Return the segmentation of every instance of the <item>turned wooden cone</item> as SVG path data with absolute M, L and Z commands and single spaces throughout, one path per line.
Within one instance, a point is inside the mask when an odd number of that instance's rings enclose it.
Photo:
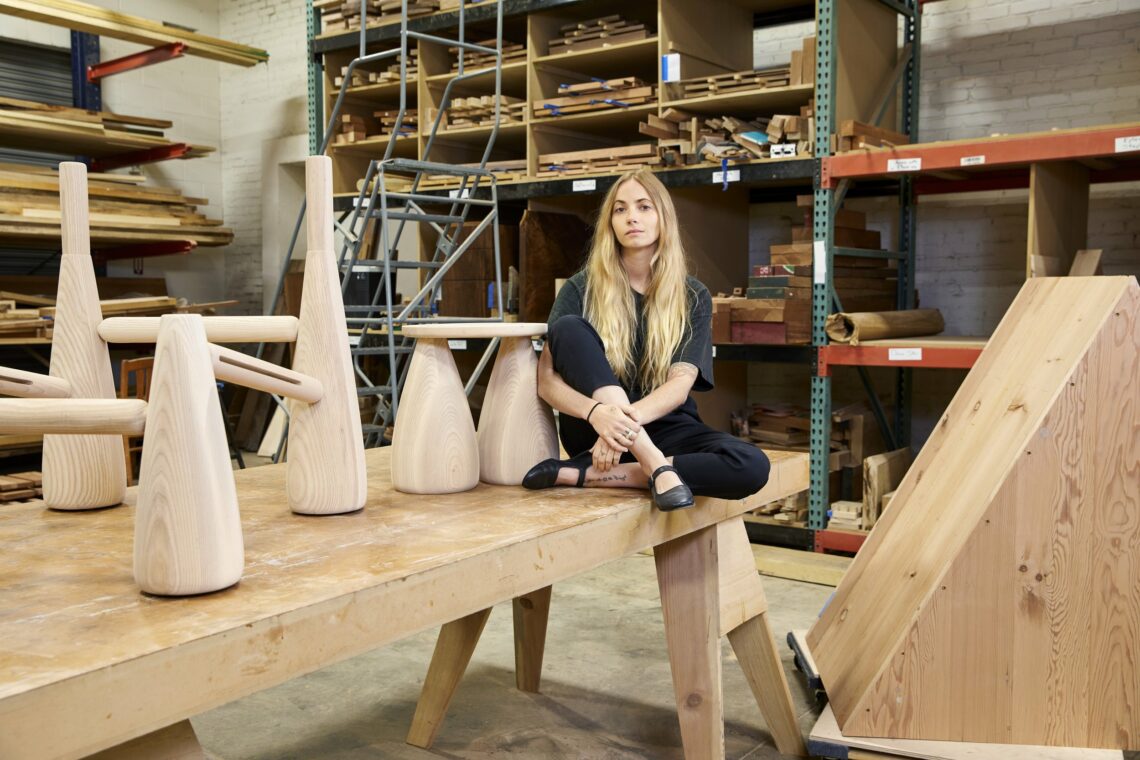
M 324 396 L 317 403 L 291 402 L 288 442 L 287 492 L 290 508 L 298 514 L 343 514 L 361 509 L 367 498 L 367 479 L 359 408 L 338 271 L 332 247 L 333 222 L 330 159 L 321 155 L 307 158 L 306 167 L 309 248 L 306 257 L 299 326 L 293 369 L 320 381 Z
M 475 487 L 479 480 L 479 458 L 476 434 L 464 388 L 446 339 L 418 338 L 399 403 L 392 445 L 391 464 L 393 485 L 398 490 L 409 493 L 432 494 L 461 492 Z
M 135 521 L 134 576 L 142 591 L 160 595 L 190 595 L 211 592 L 231 586 L 240 579 L 244 565 L 243 541 L 236 493 L 225 431 L 202 318 L 197 315 L 166 315 L 161 318 L 147 416 Z
M 90 252 L 86 174 L 86 167 L 81 163 L 63 162 L 58 169 L 62 218 L 62 250 L 49 375 L 68 381 L 73 399 L 113 399 L 116 395 L 107 347 L 97 333 L 102 316 Z M 48 507 L 61 510 L 76 510 L 96 508 L 119 504 L 125 495 L 126 476 L 122 437 L 115 435 L 44 435 L 42 464 L 44 501 Z
M 529 337 L 502 339 L 486 392 L 477 433 L 481 481 L 488 483 L 506 485 L 520 485 L 526 472 L 541 460 L 558 457 L 559 449 L 551 408 L 537 395 L 537 358 Z

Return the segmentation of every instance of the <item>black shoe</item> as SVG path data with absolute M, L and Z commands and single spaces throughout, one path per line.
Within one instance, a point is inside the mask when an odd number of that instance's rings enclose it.
M 663 472 L 670 471 L 679 474 L 672 465 L 663 465 L 655 470 L 649 479 L 652 502 L 662 511 L 669 511 L 693 505 L 694 501 L 691 489 L 684 482 L 659 495 L 655 489 L 655 480 Z
M 525 488 L 535 490 L 553 487 L 557 485 L 557 479 L 560 469 L 566 467 L 578 470 L 577 487 L 583 487 L 587 471 L 592 462 L 592 452 L 588 450 L 568 460 L 546 459 L 532 467 L 524 476 L 522 484 Z

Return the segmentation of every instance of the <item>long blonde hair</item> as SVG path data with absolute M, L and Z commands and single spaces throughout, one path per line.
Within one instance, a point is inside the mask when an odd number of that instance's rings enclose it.
M 647 169 L 640 169 L 621 176 L 607 194 L 599 211 L 591 249 L 586 265 L 585 316 L 601 337 L 609 364 L 622 382 L 630 386 L 636 377 L 643 392 L 648 393 L 665 382 L 675 352 L 690 330 L 687 290 L 687 266 L 674 206 L 666 187 Z M 633 367 L 633 351 L 637 318 L 630 281 L 621 261 L 621 249 L 611 223 L 618 189 L 632 179 L 644 187 L 658 214 L 659 234 L 656 250 L 651 260 L 649 284 L 644 297 L 646 336 L 640 366 Z

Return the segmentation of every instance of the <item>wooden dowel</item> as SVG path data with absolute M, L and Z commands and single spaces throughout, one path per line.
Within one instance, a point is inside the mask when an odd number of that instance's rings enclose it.
M 71 396 L 71 385 L 64 379 L 42 374 L 24 371 L 6 367 L 0 367 L 0 394 L 24 398 L 67 398 Z
M 299 323 L 295 316 L 214 316 L 203 318 L 207 339 L 212 343 L 294 342 L 298 333 Z M 154 343 L 157 339 L 160 317 L 111 317 L 103 320 L 98 327 L 99 336 L 109 343 Z
M 209 348 L 213 364 L 214 376 L 218 379 L 312 404 L 320 400 L 325 393 L 322 384 L 314 378 L 241 353 L 233 350 L 211 344 Z
M 96 399 L 0 399 L 0 431 L 12 434 L 81 434 L 140 435 L 144 432 L 147 402 L 140 400 Z

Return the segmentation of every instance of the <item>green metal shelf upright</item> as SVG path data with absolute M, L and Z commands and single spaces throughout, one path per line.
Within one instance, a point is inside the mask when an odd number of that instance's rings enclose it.
M 808 528 L 816 533 L 816 548 L 822 548 L 820 531 L 825 530 L 830 496 L 831 376 L 819 373 L 818 348 L 827 344 L 825 325 L 827 315 L 842 308 L 834 287 L 834 259 L 845 252 L 834 245 L 834 219 L 849 186 L 845 180 L 836 187 L 826 187 L 822 179 L 820 157 L 830 155 L 832 134 L 837 133 L 836 106 L 838 18 L 837 5 L 842 0 L 817 0 L 816 144 L 817 168 L 814 186 L 813 223 L 813 260 L 812 341 L 818 358 L 811 379 L 810 482 Z M 909 56 L 895 86 L 901 87 L 901 132 L 917 137 L 920 71 L 920 0 L 878 0 L 903 17 L 903 49 Z M 900 210 L 899 236 L 895 250 L 899 266 L 897 300 L 899 308 L 914 308 L 915 217 L 912 179 L 905 177 L 900 180 L 898 195 Z M 898 370 L 893 438 L 901 446 L 909 441 L 909 407 L 911 391 L 911 370 Z M 873 115 L 876 122 L 886 110 L 891 96 L 884 93 L 880 113 Z M 877 407 L 878 399 L 872 396 L 871 403 Z

